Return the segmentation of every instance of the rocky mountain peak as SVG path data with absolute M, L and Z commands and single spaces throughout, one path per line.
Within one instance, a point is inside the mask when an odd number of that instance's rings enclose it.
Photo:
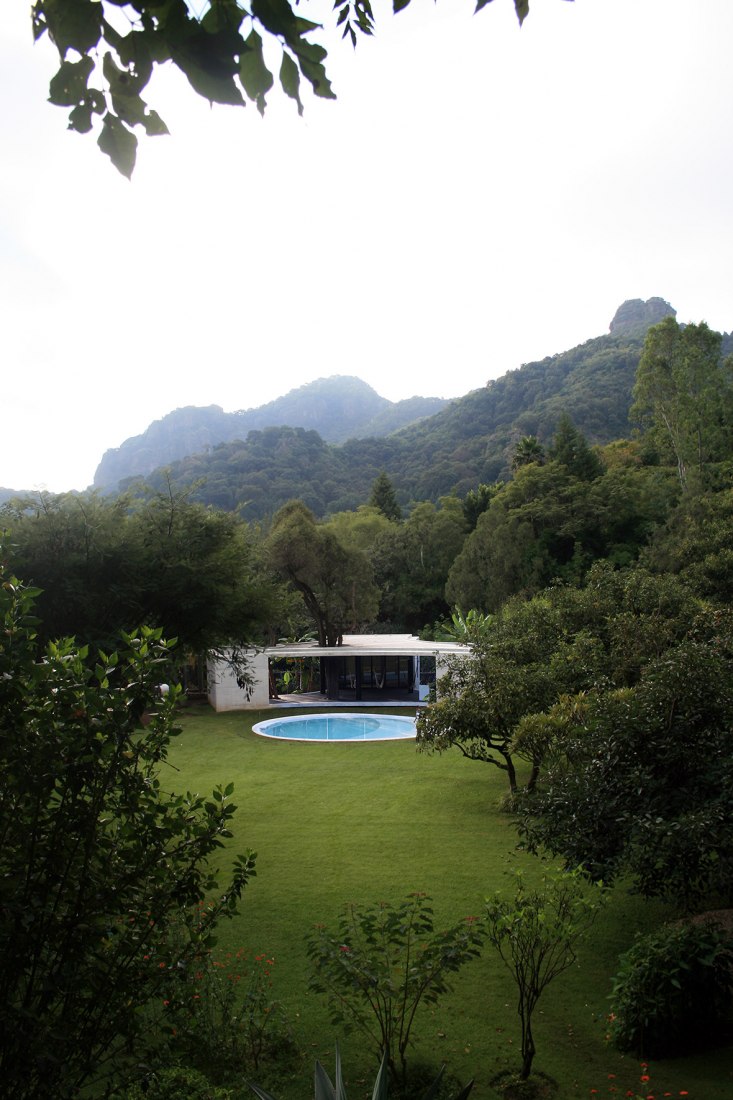
M 634 299 L 626 300 L 617 310 L 609 326 L 609 332 L 614 335 L 647 329 L 651 326 L 660 322 L 667 316 L 676 316 L 676 311 L 670 304 L 660 297 L 653 297 L 645 301 L 641 299 Z

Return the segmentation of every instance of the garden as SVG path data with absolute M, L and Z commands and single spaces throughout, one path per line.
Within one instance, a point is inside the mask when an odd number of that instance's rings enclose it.
M 234 784 L 233 839 L 220 859 L 248 847 L 257 851 L 257 874 L 246 887 L 238 916 L 219 925 L 212 958 L 229 981 L 252 990 L 252 971 L 260 994 L 252 1013 L 273 1014 L 274 1046 L 239 1074 L 226 1061 L 226 1035 L 220 1037 L 210 1065 L 201 1043 L 198 1066 L 237 1096 L 248 1095 L 243 1079 L 254 1079 L 279 1100 L 301 1100 L 312 1093 L 313 1064 L 317 1059 L 332 1077 L 338 1042 L 349 1097 L 370 1096 L 379 1063 L 364 1034 L 332 1018 L 325 996 L 314 991 L 307 942 L 320 927 L 335 931 L 347 905 L 401 904 L 415 893 L 427 895 L 436 930 L 484 913 L 488 897 L 513 893 L 517 870 L 528 887 L 540 885 L 548 867 L 521 849 L 511 817 L 501 809 L 506 780 L 496 768 L 470 765 L 458 755 L 423 756 L 411 742 L 321 745 L 271 741 L 252 734 L 252 724 L 272 714 L 262 711 L 217 715 L 206 707 L 190 706 L 181 713 L 182 734 L 172 742 L 161 787 L 203 793 L 222 782 Z M 649 934 L 677 914 L 662 902 L 644 900 L 619 881 L 610 892 L 587 933 L 577 944 L 577 957 L 542 994 L 533 1015 L 535 1089 L 547 1078 L 547 1096 L 570 1098 L 597 1096 L 688 1096 L 697 1100 L 725 1100 L 733 1088 L 733 1048 L 729 1045 L 699 1054 L 653 1060 L 621 1052 L 609 1041 L 612 979 L 619 969 L 619 956 L 633 947 L 637 934 Z M 472 1078 L 476 1100 L 495 1100 L 499 1087 L 521 1065 L 521 1031 L 515 979 L 489 942 L 446 981 L 450 989 L 431 1004 L 427 999 L 416 1008 L 408 1054 L 412 1080 L 429 1082 L 446 1062 L 442 1095 L 455 1097 Z M 236 1010 L 229 1009 L 228 1028 L 237 1031 Z M 258 1032 L 262 1022 L 250 1015 L 249 1026 Z M 598 814 L 603 819 L 603 795 L 599 791 Z

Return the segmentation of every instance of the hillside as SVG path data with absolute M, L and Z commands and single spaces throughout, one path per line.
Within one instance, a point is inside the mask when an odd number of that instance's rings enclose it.
M 246 519 L 259 519 L 271 514 L 285 501 L 297 495 L 318 515 L 357 507 L 368 499 L 372 483 L 381 469 L 387 472 L 403 505 L 416 500 L 435 500 L 448 493 L 462 495 L 475 485 L 509 477 L 513 448 L 523 435 L 534 434 L 546 445 L 551 439 L 560 414 L 566 411 L 591 443 L 603 444 L 630 434 L 628 414 L 635 375 L 647 328 L 675 310 L 662 299 L 625 302 L 614 315 L 608 335 L 594 338 L 568 351 L 523 366 L 449 404 L 434 415 L 382 438 L 352 439 L 340 445 L 328 444 L 316 431 L 290 427 L 270 427 L 250 433 L 246 441 L 222 443 L 205 454 L 193 454 L 171 466 L 174 481 L 182 486 L 204 478 L 196 498 L 227 509 L 241 508 Z M 159 471 L 148 480 L 160 485 Z
M 360 379 L 348 376 L 334 376 L 304 385 L 260 407 L 236 412 L 226 412 L 219 406 L 179 408 L 151 424 L 142 435 L 129 438 L 119 447 L 106 451 L 95 473 L 94 487 L 105 490 L 114 489 L 120 481 L 132 477 L 144 477 L 157 468 L 208 450 L 221 443 L 246 439 L 250 431 L 285 425 L 315 431 L 328 443 L 340 443 L 348 439 L 367 436 L 380 437 L 437 412 L 447 404 L 442 398 L 414 397 L 397 402 L 389 401 Z

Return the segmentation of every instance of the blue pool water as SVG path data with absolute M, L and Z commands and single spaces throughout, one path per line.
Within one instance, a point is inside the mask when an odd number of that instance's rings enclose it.
M 347 742 L 358 741 L 372 741 L 416 738 L 415 718 L 388 714 L 382 715 L 370 713 L 334 713 L 327 714 L 319 713 L 271 719 L 253 725 L 254 732 L 262 736 L 291 740 L 324 742 L 329 741 Z

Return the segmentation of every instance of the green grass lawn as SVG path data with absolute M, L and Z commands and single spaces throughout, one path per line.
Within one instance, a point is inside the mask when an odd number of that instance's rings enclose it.
M 319 998 L 308 992 L 305 936 L 317 921 L 334 926 L 345 901 L 399 900 L 415 889 L 432 896 L 438 926 L 481 911 L 484 897 L 501 886 L 505 870 L 522 866 L 529 876 L 539 874 L 538 860 L 517 850 L 514 828 L 497 806 L 506 788 L 505 775 L 491 766 L 464 760 L 458 753 L 435 757 L 417 754 L 413 743 L 300 744 L 261 739 L 252 733 L 252 723 L 274 712 L 240 712 L 221 715 L 198 705 L 182 712 L 183 734 L 173 742 L 169 761 L 179 770 L 164 772 L 162 784 L 205 793 L 219 783 L 234 782 L 237 809 L 231 853 L 251 848 L 258 852 L 257 876 L 246 889 L 239 917 L 221 926 L 217 953 L 241 948 L 274 956 L 275 995 L 285 1004 L 306 1057 L 302 1077 L 280 1087 L 281 1100 L 306 1100 L 311 1094 L 311 1062 L 316 1056 L 332 1069 L 333 1041 L 339 1038 L 351 1097 L 363 1094 L 358 1082 L 373 1078 L 376 1066 L 356 1035 L 337 1035 Z M 646 903 L 617 887 L 573 968 L 556 979 L 539 1004 L 535 1029 L 537 1052 L 535 1067 L 558 1080 L 561 1098 L 624 1095 L 631 1089 L 647 1096 L 636 1060 L 619 1054 L 604 1042 L 607 999 L 619 952 L 631 945 L 636 932 L 652 928 L 667 915 L 663 906 Z M 513 985 L 500 960 L 488 946 L 481 957 L 457 975 L 454 991 L 433 1009 L 424 1009 L 415 1026 L 414 1061 L 448 1062 L 448 1070 L 462 1081 L 476 1077 L 475 1100 L 493 1100 L 490 1078 L 519 1061 L 519 1029 Z M 733 1094 L 733 1046 L 711 1054 L 653 1064 L 650 1071 L 655 1098 L 687 1091 L 691 1100 L 728 1100 Z M 603 795 L 599 791 L 598 812 L 603 814 Z

